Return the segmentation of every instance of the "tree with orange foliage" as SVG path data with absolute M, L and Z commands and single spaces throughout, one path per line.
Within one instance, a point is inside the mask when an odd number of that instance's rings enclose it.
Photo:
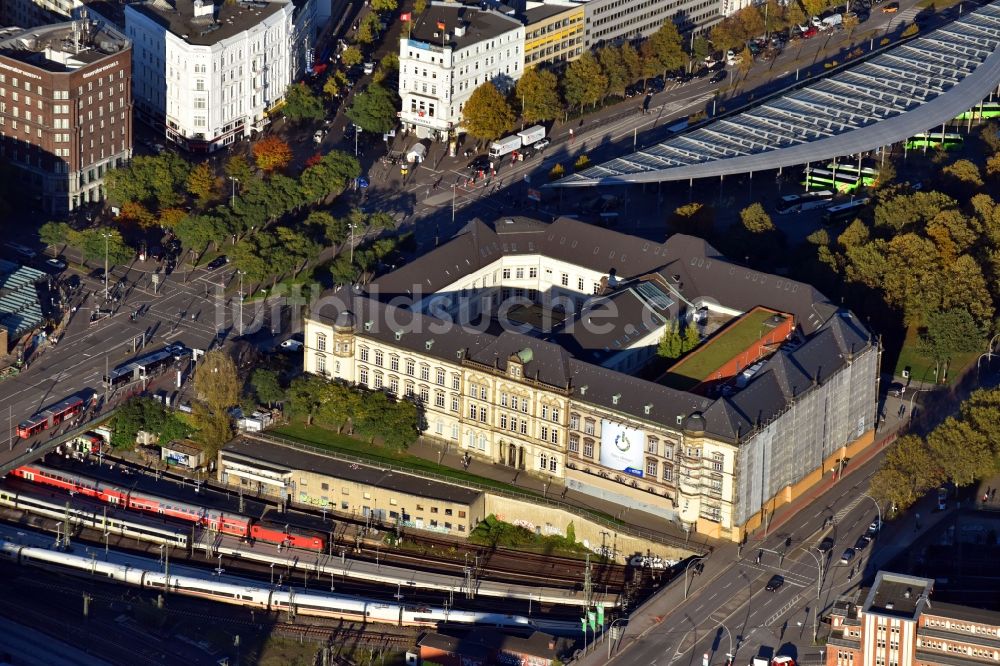
M 156 217 L 141 203 L 134 201 L 127 201 L 121 205 L 119 219 L 129 222 L 133 222 L 144 228 L 152 226 L 156 221 Z
M 259 140 L 252 149 L 257 166 L 262 170 L 269 173 L 284 168 L 291 161 L 292 153 L 290 146 L 278 137 L 270 136 Z
M 160 217 L 159 222 L 160 226 L 170 229 L 173 229 L 182 220 L 187 216 L 187 212 L 182 209 L 176 208 L 168 208 L 160 211 Z
M 307 159 L 305 163 L 306 168 L 314 166 L 322 162 L 324 157 L 318 152 Z

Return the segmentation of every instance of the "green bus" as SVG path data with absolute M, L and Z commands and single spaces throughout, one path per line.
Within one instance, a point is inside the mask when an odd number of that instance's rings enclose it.
M 991 119 L 1000 118 L 1000 102 L 991 102 L 989 103 L 983 103 L 972 108 L 956 117 L 955 121 L 970 120 Z
M 842 172 L 853 175 L 858 175 L 859 173 L 867 179 L 871 179 L 871 182 L 865 182 L 866 186 L 876 185 L 879 173 L 878 169 L 870 167 L 863 167 L 859 168 L 856 164 L 848 163 L 831 162 L 826 165 L 826 169 L 840 173 Z
M 853 174 L 846 171 L 839 170 L 835 172 L 826 169 L 808 168 L 805 172 L 805 179 L 802 184 L 808 189 L 832 189 L 840 193 L 851 193 L 863 186 L 873 186 L 877 179 L 873 176 Z
M 959 149 L 963 147 L 964 143 L 964 139 L 961 134 L 945 132 L 926 132 L 917 134 L 910 138 L 905 145 L 906 149 L 910 150 L 928 148 L 951 150 Z

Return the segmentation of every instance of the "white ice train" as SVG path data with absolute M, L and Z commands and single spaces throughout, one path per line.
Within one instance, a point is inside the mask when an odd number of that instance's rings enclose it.
M 268 611 L 287 611 L 291 605 L 297 614 L 344 619 L 350 621 L 408 626 L 436 627 L 440 622 L 501 627 L 535 627 L 534 623 L 526 617 L 487 612 L 467 611 L 383 602 L 360 598 L 290 589 L 273 589 L 259 586 L 255 581 L 233 577 L 224 582 L 208 573 L 203 576 L 192 575 L 188 569 L 184 575 L 169 575 L 169 592 L 191 596 Z M 0 558 L 22 564 L 105 577 L 117 581 L 149 589 L 164 589 L 167 584 L 166 575 L 162 572 L 139 566 L 103 561 L 87 556 L 23 545 L 0 539 Z

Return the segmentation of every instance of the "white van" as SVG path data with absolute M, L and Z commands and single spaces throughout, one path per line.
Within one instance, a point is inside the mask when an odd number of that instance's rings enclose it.
M 426 158 L 427 152 L 427 145 L 423 143 L 417 143 L 409 149 L 406 155 L 406 161 L 411 163 L 418 164 Z

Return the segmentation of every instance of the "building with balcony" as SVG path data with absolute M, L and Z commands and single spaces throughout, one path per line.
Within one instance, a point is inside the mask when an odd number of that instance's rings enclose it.
M 827 642 L 826 666 L 969 666 L 1000 663 L 1000 613 L 956 604 L 933 601 L 934 580 L 884 571 L 879 571 L 871 588 L 859 590 L 854 600 L 838 603 L 831 613 L 831 636 Z
M 305 326 L 304 370 L 419 402 L 425 410 L 425 435 L 488 461 L 547 478 L 594 497 L 664 517 L 708 535 L 738 540 L 778 505 L 792 500 L 821 479 L 838 458 L 850 457 L 873 441 L 880 348 L 862 324 L 808 285 L 732 264 L 701 239 L 678 234 L 659 244 L 565 218 L 546 224 L 523 218 L 505 218 L 491 225 L 475 220 L 460 235 L 407 266 L 375 279 L 366 289 L 338 289 L 313 304 Z M 663 372 L 652 373 L 650 362 L 669 321 L 694 332 L 703 343 Z
M 80 19 L 11 33 L 0 39 L 0 157 L 15 166 L 26 196 L 33 199 L 33 207 L 50 214 L 64 214 L 90 202 L 98 202 L 104 199 L 104 176 L 107 171 L 130 159 L 132 151 L 131 43 L 124 35 L 109 25 L 88 19 Z
M 461 128 L 463 106 L 476 88 L 486 82 L 492 82 L 503 91 L 508 90 L 521 76 L 524 66 L 525 27 L 519 20 L 498 11 L 450 2 L 432 2 L 425 12 L 416 17 L 409 34 L 400 38 L 399 95 L 401 99 L 400 119 L 405 129 L 415 132 L 419 138 L 452 139 Z
M 567 62 L 578 57 L 583 53 L 585 17 L 584 6 L 579 3 L 558 0 L 544 3 L 530 2 L 524 14 L 525 30 L 525 66 L 530 67 L 545 63 L 556 63 Z
M 134 70 L 136 107 L 140 118 L 165 134 L 166 138 L 187 150 L 198 152 L 213 152 L 262 129 L 268 122 L 268 114 L 278 106 L 294 76 L 294 3 L 284 1 L 247 1 L 215 3 L 210 0 L 153 0 L 125 6 L 126 32 L 135 44 Z

